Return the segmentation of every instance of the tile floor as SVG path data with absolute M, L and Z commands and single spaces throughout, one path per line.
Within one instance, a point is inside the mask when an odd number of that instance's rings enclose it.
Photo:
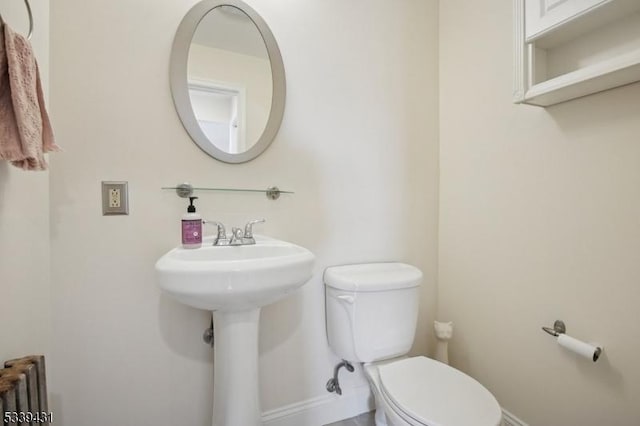
M 374 415 L 375 412 L 368 412 L 370 413 L 365 413 L 355 417 L 337 422 L 325 426 L 375 426 Z

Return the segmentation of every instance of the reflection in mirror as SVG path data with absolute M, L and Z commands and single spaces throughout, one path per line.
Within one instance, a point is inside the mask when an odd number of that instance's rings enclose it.
M 183 18 L 177 30 L 172 49 L 170 74 L 171 90 L 176 110 L 184 127 L 196 144 L 210 156 L 228 163 L 241 163 L 251 160 L 261 154 L 275 138 L 283 117 L 286 93 L 285 73 L 281 55 L 276 41 L 267 24 L 258 13 L 241 0 L 200 0 Z
M 210 142 L 225 153 L 236 154 L 246 152 L 258 141 L 265 128 L 269 115 L 273 91 L 271 67 L 267 50 L 261 34 L 248 15 L 238 8 L 227 5 L 221 5 L 208 12 L 200 22 L 193 36 L 189 50 L 187 73 L 190 103 L 200 128 Z

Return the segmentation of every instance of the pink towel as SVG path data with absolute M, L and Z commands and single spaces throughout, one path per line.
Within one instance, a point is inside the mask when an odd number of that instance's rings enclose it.
M 45 106 L 42 88 L 37 64 L 29 42 L 23 37 L 12 30 L 8 25 L 4 24 L 4 31 L 0 31 L 0 159 L 9 160 L 15 166 L 27 170 L 46 170 L 47 164 L 44 157 L 44 153 L 60 149 L 55 143 L 50 121 Z

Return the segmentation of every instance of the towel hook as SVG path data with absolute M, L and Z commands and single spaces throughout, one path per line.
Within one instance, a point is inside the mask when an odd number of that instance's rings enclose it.
M 31 7 L 28 0 L 24 0 L 28 15 L 29 21 L 29 31 L 27 36 L 27 40 L 30 40 L 33 32 L 34 23 L 32 11 Z M 1 14 L 0 15 L 0 24 L 4 24 L 4 21 Z
M 29 21 L 29 31 L 27 36 L 27 40 L 30 40 L 33 33 L 34 22 L 33 17 L 33 16 L 30 4 L 28 0 L 23 0 L 25 1 L 25 5 L 28 13 Z

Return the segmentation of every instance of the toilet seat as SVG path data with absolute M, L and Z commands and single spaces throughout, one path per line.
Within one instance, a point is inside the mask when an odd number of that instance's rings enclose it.
M 387 420 L 391 422 L 385 426 L 391 425 L 426 426 L 441 426 L 439 425 L 430 425 L 423 423 L 412 417 L 406 413 L 392 401 L 389 398 L 384 392 L 381 392 L 381 397 L 383 401 L 384 406 L 384 410 Z
M 378 366 L 380 393 L 390 409 L 410 426 L 499 426 L 502 416 L 499 404 L 490 392 L 474 379 L 447 365 L 425 357 L 420 356 L 387 363 Z

